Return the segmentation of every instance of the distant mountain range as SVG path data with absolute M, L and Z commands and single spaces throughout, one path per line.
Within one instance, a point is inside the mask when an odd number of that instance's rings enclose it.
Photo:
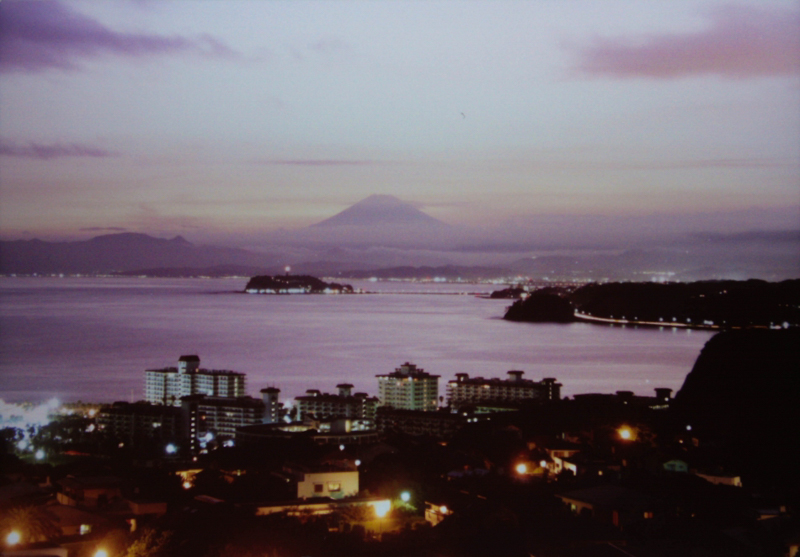
M 111 274 L 159 276 L 249 276 L 282 273 L 287 263 L 295 274 L 342 277 L 415 278 L 435 277 L 471 279 L 524 276 L 536 279 L 609 280 L 669 280 L 738 279 L 759 278 L 773 281 L 800 277 L 800 234 L 796 231 L 755 231 L 733 234 L 688 234 L 663 241 L 641 244 L 646 247 L 611 250 L 608 245 L 601 250 L 584 248 L 573 252 L 566 246 L 545 244 L 546 236 L 507 232 L 503 240 L 499 235 L 445 223 L 392 196 L 375 194 L 318 223 L 299 230 L 277 232 L 252 245 L 266 246 L 264 253 L 238 248 L 193 244 L 179 236 L 168 240 L 139 233 L 108 234 L 83 241 L 53 242 L 38 240 L 0 241 L 0 274 Z
M 172 239 L 162 239 L 139 233 L 121 233 L 98 236 L 87 241 L 63 242 L 49 242 L 36 239 L 0 242 L 0 274 L 104 274 L 149 269 L 210 267 L 216 265 L 237 265 L 252 268 L 266 268 L 274 265 L 275 261 L 270 256 L 241 249 L 212 246 L 196 246 L 179 236 Z

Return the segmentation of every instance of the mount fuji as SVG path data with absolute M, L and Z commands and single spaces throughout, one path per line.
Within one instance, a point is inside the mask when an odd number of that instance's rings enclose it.
M 371 227 L 375 226 L 406 227 L 450 227 L 447 224 L 426 214 L 413 206 L 393 196 L 376 194 L 368 197 L 335 215 L 312 226 L 325 228 L 345 226 Z

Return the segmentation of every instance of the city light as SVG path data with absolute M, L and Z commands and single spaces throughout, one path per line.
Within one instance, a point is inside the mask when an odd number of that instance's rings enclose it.
M 176 454 L 178 449 L 176 445 L 171 443 L 165 447 L 165 452 L 170 455 Z
M 528 472 L 528 468 L 527 464 L 523 463 L 521 463 L 516 465 L 515 469 L 518 474 L 525 474 Z
M 384 518 L 388 513 L 391 509 L 391 502 L 387 500 L 383 500 L 381 501 L 375 502 L 373 506 L 375 510 L 376 516 L 379 518 Z
M 15 545 L 20 542 L 21 536 L 19 532 L 13 529 L 6 537 L 6 541 L 7 545 L 11 546 Z
M 403 502 L 407 502 L 410 500 L 411 496 L 409 492 L 407 491 L 403 491 L 400 495 L 400 497 Z
M 623 426 L 617 430 L 619 437 L 624 440 L 632 440 L 634 436 L 634 433 L 631 428 L 627 427 L 628 426 Z
M 99 549 L 94 553 L 93 557 L 108 557 L 109 554 L 108 553 L 105 549 Z
M 35 456 L 36 460 L 44 460 L 45 456 L 45 452 L 43 449 L 39 449 L 35 452 Z

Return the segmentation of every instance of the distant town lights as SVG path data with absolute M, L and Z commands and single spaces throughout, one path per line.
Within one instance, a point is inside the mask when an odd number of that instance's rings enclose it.
M 165 452 L 170 455 L 172 455 L 177 453 L 177 446 L 172 443 L 168 443 L 165 448 Z

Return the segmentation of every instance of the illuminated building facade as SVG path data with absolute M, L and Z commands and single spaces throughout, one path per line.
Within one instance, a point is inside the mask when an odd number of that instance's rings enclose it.
M 245 384 L 245 374 L 226 370 L 208 370 L 200 368 L 200 358 L 195 355 L 186 355 L 179 358 L 178 367 L 145 370 L 145 400 L 153 404 L 181 406 L 181 397 L 199 394 L 215 397 L 241 397 L 246 395 Z
M 560 384 L 553 378 L 546 378 L 538 382 L 522 378 L 523 371 L 512 370 L 508 372 L 509 378 L 504 380 L 498 378 L 486 379 L 482 377 L 471 378 L 465 373 L 456 373 L 456 379 L 448 382 L 447 387 L 447 401 L 450 406 L 458 406 L 486 401 L 499 401 L 520 402 L 528 400 L 551 401 L 560 399 Z
M 378 380 L 378 398 L 381 406 L 385 406 L 397 409 L 425 411 L 436 411 L 438 406 L 438 381 L 440 376 L 430 374 L 410 363 L 406 362 L 392 373 L 376 376 Z
M 295 397 L 295 404 L 298 409 L 298 418 L 301 420 L 307 417 L 311 417 L 319 419 L 344 418 L 374 420 L 378 399 L 374 397 L 370 397 L 365 393 L 352 393 L 353 384 L 338 384 L 338 394 L 321 393 L 317 390 L 308 390 L 304 396 Z

